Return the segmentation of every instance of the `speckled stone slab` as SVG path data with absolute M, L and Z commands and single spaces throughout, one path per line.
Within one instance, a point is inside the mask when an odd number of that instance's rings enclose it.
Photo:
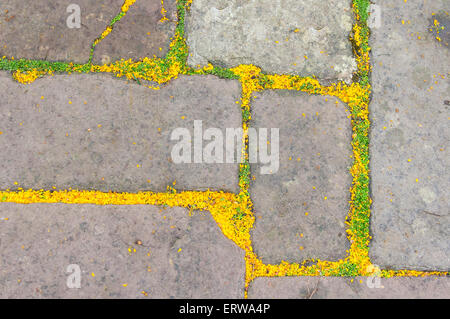
M 107 206 L 51 204 L 34 204 L 26 205 L 2 203 L 0 209 L 0 298 L 243 298 L 245 279 L 244 251 L 224 236 L 208 212 L 195 212 L 190 218 L 188 210 L 181 208 L 166 208 L 142 205 L 134 206 Z M 80 288 L 74 288 L 76 283 L 74 266 L 68 270 L 69 265 L 79 266 Z
M 15 0 L 1 0 L 0 5 L 0 56 L 33 59 L 43 59 L 57 61 L 69 61 L 79 63 L 86 63 L 89 59 L 90 49 L 93 42 L 105 29 L 112 19 L 120 12 L 124 0 L 108 0 L 104 1 L 88 0 L 60 0 L 56 1 L 48 0 L 19 1 Z M 68 6 L 73 4 L 78 5 L 80 10 L 80 28 L 68 28 L 67 19 L 72 23 L 76 20 L 70 16 L 76 12 Z
M 427 277 L 423 278 L 413 277 L 391 278 L 387 279 L 379 278 L 358 277 L 354 278 L 310 277 L 284 278 L 257 278 L 251 283 L 248 294 L 249 299 L 358 299 L 450 299 L 450 278 L 440 277 Z
M 371 261 L 383 267 L 450 271 L 450 206 L 448 192 L 450 185 L 448 174 L 450 169 L 449 152 L 449 108 L 450 92 L 449 88 L 450 56 L 449 47 L 442 41 L 436 40 L 436 33 L 431 31 L 435 19 L 446 22 L 440 18 L 448 8 L 448 1 L 430 1 L 425 5 L 423 1 L 394 2 L 385 0 L 376 2 L 382 13 L 382 24 L 377 28 L 373 28 L 370 40 L 373 57 L 373 99 L 370 105 L 372 127 L 371 134 L 371 188 L 373 201 L 371 227 L 373 237 L 370 249 Z
M 262 68 L 266 73 L 295 74 L 303 76 L 315 75 L 325 82 L 340 80 L 350 81 L 356 66 L 353 56 L 349 36 L 352 26 L 353 16 L 350 0 L 330 0 L 324 1 L 306 0 L 302 1 L 292 0 L 253 0 L 249 1 L 235 0 L 226 1 L 220 0 L 194 0 L 188 13 L 186 26 L 189 51 L 188 63 L 194 67 L 203 66 L 210 63 L 227 67 L 232 67 L 241 64 L 253 64 Z
M 271 174 L 262 174 L 261 168 L 267 165 L 260 163 L 251 164 L 251 173 L 253 177 L 250 188 L 250 194 L 253 201 L 256 220 L 251 234 L 254 248 L 258 256 L 266 263 L 279 263 L 283 260 L 291 262 L 300 262 L 307 259 L 338 260 L 344 258 L 349 247 L 349 242 L 346 236 L 345 219 L 348 213 L 350 196 L 351 176 L 349 169 L 352 163 L 351 134 L 351 125 L 346 107 L 336 99 L 319 96 L 311 96 L 305 93 L 290 91 L 266 91 L 257 95 L 252 105 L 252 118 L 251 127 L 260 128 L 279 128 L 279 169 Z M 274 142 L 269 140 L 271 148 Z
M 172 81 L 166 86 L 158 90 L 116 79 L 108 75 L 90 74 L 61 75 L 40 79 L 26 86 L 13 81 L 10 75 L 4 72 L 0 76 L 0 86 L 5 89 L 0 91 L 0 150 L 0 189 L 30 188 L 35 189 L 78 189 L 125 192 L 148 191 L 165 191 L 169 185 L 181 190 L 221 190 L 238 193 L 238 163 L 195 163 L 193 147 L 194 139 L 194 120 L 202 121 L 203 130 L 210 128 L 226 129 L 242 127 L 241 109 L 236 102 L 241 95 L 238 81 L 218 79 L 212 76 L 184 76 Z M 173 156 L 173 150 L 180 140 L 171 138 L 176 128 L 186 129 L 191 136 L 191 163 L 177 163 Z
M 129 9 L 126 15 L 114 25 L 113 31 L 95 47 L 93 62 L 98 64 L 115 61 L 121 59 L 130 59 L 137 60 L 146 57 L 152 58 L 153 56 L 162 57 L 168 52 L 170 43 L 177 23 L 176 4 L 176 0 L 164 0 L 162 5 L 162 0 L 149 0 L 141 1 L 137 0 Z

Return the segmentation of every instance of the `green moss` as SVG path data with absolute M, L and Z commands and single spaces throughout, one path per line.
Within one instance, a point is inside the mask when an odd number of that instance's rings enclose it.
M 244 163 L 241 164 L 240 169 L 239 175 L 239 179 L 241 183 L 243 190 L 247 190 L 248 187 L 250 183 L 250 165 L 247 159 L 246 161 L 245 159 Z
M 368 18 L 369 14 L 368 12 L 370 4 L 370 1 L 368 0 L 353 0 L 353 2 L 356 8 L 358 14 L 359 14 L 361 22 L 363 23 L 367 23 Z
M 251 114 L 249 110 L 245 109 L 243 109 L 242 112 L 243 120 L 244 122 L 248 122 L 250 120 Z
M 354 277 L 358 275 L 359 274 L 358 269 L 359 269 L 358 265 L 350 262 L 346 262 L 339 266 L 339 267 L 336 274 L 329 274 L 331 275 L 343 277 Z
M 247 214 L 240 209 L 242 208 L 237 207 L 236 210 L 236 215 L 235 213 L 232 217 L 233 220 L 242 220 Z
M 228 69 L 221 67 L 216 67 L 216 65 L 210 73 L 221 78 L 228 79 L 239 79 L 239 76 L 229 69 Z
M 258 79 L 258 83 L 262 88 L 267 89 L 265 88 L 270 88 L 274 83 L 274 81 L 270 79 L 269 78 L 266 74 L 260 74 L 260 75 Z

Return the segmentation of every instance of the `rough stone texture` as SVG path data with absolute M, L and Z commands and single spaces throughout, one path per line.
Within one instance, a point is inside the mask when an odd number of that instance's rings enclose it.
M 112 32 L 95 47 L 94 58 L 94 63 L 105 63 L 123 58 L 136 60 L 144 57 L 163 56 L 168 52 L 171 37 L 173 36 L 177 20 L 175 0 L 164 0 L 165 15 L 168 20 L 160 21 L 164 18 L 161 12 L 161 0 L 146 0 L 144 1 L 137 1 L 132 5 L 127 13 L 120 21 L 115 24 Z
M 441 10 L 428 18 L 430 27 L 431 25 L 430 32 L 434 35 L 436 40 L 442 45 L 449 47 L 450 39 L 450 17 L 447 11 Z M 434 25 L 436 19 L 438 25 L 436 26 Z
M 372 126 L 371 137 L 371 162 L 373 207 L 371 224 L 373 236 L 370 253 L 373 262 L 383 267 L 440 270 L 450 270 L 450 221 L 448 191 L 450 184 L 448 176 L 449 169 L 449 88 L 450 56 L 448 47 L 438 42 L 430 31 L 433 14 L 448 9 L 448 1 L 433 1 L 425 3 L 419 0 L 406 2 L 376 1 L 382 11 L 382 22 L 380 27 L 372 30 L 371 44 L 373 57 L 373 99 L 370 106 Z
M 0 56 L 33 59 L 42 59 L 60 61 L 70 61 L 80 63 L 88 62 L 91 46 L 93 42 L 105 29 L 113 17 L 119 13 L 124 0 L 109 0 L 105 1 L 87 0 L 61 0 L 57 1 L 47 0 L 21 1 L 13 0 L 1 0 L 0 5 Z M 81 28 L 70 29 L 66 22 L 71 13 L 67 13 L 67 7 L 71 4 L 79 4 L 81 11 Z
M 380 279 L 380 288 L 370 288 L 367 284 L 368 277 L 354 278 L 352 283 L 351 278 L 311 277 L 302 277 L 292 278 L 286 277 L 284 278 L 258 278 L 254 280 L 249 289 L 248 297 L 258 299 L 358 299 L 420 299 L 425 298 L 450 299 L 450 278 L 444 278 L 429 277 L 422 278 L 406 277 L 398 278 Z M 369 279 L 372 287 L 374 283 L 373 279 Z
M 241 110 L 236 103 L 240 95 L 238 81 L 222 80 L 212 76 L 203 77 L 193 76 L 176 79 L 160 90 L 152 90 L 146 87 L 121 81 L 105 75 L 69 75 L 44 78 L 26 86 L 14 82 L 7 73 L 1 73 L 0 78 L 0 107 L 2 111 L 0 115 L 0 164 L 0 189 L 15 189 L 19 187 L 38 189 L 69 189 L 90 189 L 106 191 L 133 192 L 141 190 L 163 191 L 176 180 L 176 189 L 195 190 L 213 189 L 238 192 L 238 164 L 174 164 L 170 153 L 177 142 L 169 140 L 175 128 L 187 128 L 193 137 L 193 120 L 203 120 L 203 128 L 238 128 L 242 126 Z
M 154 206 L 113 206 L 42 204 L 25 205 L 2 203 L 0 209 L 0 298 L 228 298 L 243 298 L 245 272 L 244 251 L 224 236 L 210 214 L 195 212 L 191 218 L 187 209 L 179 208 L 162 209 Z M 69 274 L 66 270 L 69 264 L 78 264 L 81 270 L 81 289 L 69 289 L 66 284 Z M 143 245 L 135 244 L 139 240 Z M 149 295 L 144 296 L 143 290 Z
M 254 247 L 258 256 L 266 263 L 278 263 L 282 260 L 297 262 L 311 258 L 319 258 L 325 260 L 337 260 L 344 257 L 349 246 L 344 224 L 349 208 L 351 177 L 349 170 L 351 163 L 351 128 L 345 107 L 342 103 L 336 104 L 337 99 L 318 96 L 310 96 L 305 93 L 289 91 L 267 91 L 258 95 L 252 106 L 252 128 L 280 128 L 279 136 L 280 142 L 280 166 L 278 171 L 273 174 L 261 175 L 260 164 L 251 164 L 251 172 L 256 178 L 251 185 L 250 192 L 254 205 L 256 220 L 252 235 Z
M 228 1 L 218 0 L 194 0 L 187 16 L 187 39 L 190 50 L 188 62 L 191 66 L 204 65 L 208 63 L 230 67 L 242 64 L 255 64 L 270 73 L 286 73 L 307 76 L 314 74 L 320 79 L 326 81 L 341 79 L 349 81 L 355 68 L 349 37 L 352 26 L 351 0 L 331 0 L 323 1 L 307 0 L 303 1 L 291 0 L 253 0 L 249 1 L 235 0 Z

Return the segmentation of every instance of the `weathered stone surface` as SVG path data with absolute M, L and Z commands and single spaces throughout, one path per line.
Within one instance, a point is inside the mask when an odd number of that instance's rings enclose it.
M 233 298 L 243 298 L 245 274 L 244 252 L 222 234 L 209 212 L 200 213 L 196 211 L 191 218 L 187 209 L 177 208 L 165 209 L 153 206 L 113 206 L 42 204 L 23 205 L 2 203 L 0 210 L 0 298 Z M 66 271 L 70 264 L 79 265 L 81 272 L 81 289 L 69 289 L 66 284 L 69 275 Z
M 436 41 L 438 41 L 440 45 L 445 45 L 448 49 L 450 41 L 450 17 L 447 11 L 441 10 L 436 13 L 433 12 L 431 17 L 429 17 L 430 32 L 434 35 Z
M 87 0 L 79 0 L 75 2 L 71 0 L 62 0 L 58 1 L 46 0 L 25 1 L 7 0 L 2 0 L 0 4 L 0 57 L 5 56 L 19 58 L 57 60 L 55 61 L 70 61 L 80 63 L 88 62 L 91 46 L 93 42 L 105 29 L 113 17 L 119 13 L 124 0 L 109 0 L 105 1 Z M 67 19 L 71 13 L 66 10 L 70 4 L 78 4 L 81 10 L 81 28 L 71 28 L 67 27 Z
M 374 279 L 370 279 L 370 289 L 367 283 L 368 277 L 355 278 L 307 277 L 287 277 L 283 278 L 258 278 L 250 285 L 248 297 L 258 299 L 299 299 L 303 298 L 310 299 L 382 299 L 386 298 L 391 299 L 420 299 L 425 298 L 450 299 L 450 278 L 440 277 L 429 277 L 421 278 L 413 277 L 391 278 L 387 279 L 379 278 L 380 288 L 375 288 L 376 283 Z
M 120 21 L 115 24 L 112 32 L 95 47 L 94 58 L 94 62 L 99 64 L 124 58 L 136 60 L 144 57 L 163 56 L 168 52 L 171 37 L 173 36 L 177 20 L 175 0 L 164 0 L 163 7 L 166 11 L 164 17 L 161 13 L 162 6 L 160 0 L 147 0 L 145 1 L 137 1 L 130 7 L 128 12 Z
M 241 109 L 236 103 L 240 95 L 238 81 L 222 80 L 212 76 L 204 77 L 195 76 L 176 79 L 160 90 L 152 90 L 146 87 L 127 83 L 108 76 L 91 74 L 57 76 L 41 79 L 27 86 L 16 83 L 4 72 L 0 77 L 1 86 L 0 99 L 0 132 L 0 183 L 0 189 L 15 189 L 19 187 L 38 189 L 69 189 L 90 189 L 106 191 L 133 192 L 143 190 L 163 191 L 176 180 L 176 189 L 195 190 L 213 189 L 238 192 L 238 164 L 203 163 L 175 164 L 172 159 L 172 149 L 178 141 L 171 141 L 171 134 L 175 128 L 187 128 L 193 138 L 193 120 L 202 120 L 204 130 L 211 127 L 222 129 L 242 127 Z
M 370 106 L 372 123 L 371 144 L 371 161 L 373 209 L 371 222 L 373 237 L 370 253 L 373 262 L 383 267 L 442 270 L 450 270 L 450 221 L 448 191 L 450 184 L 448 176 L 449 168 L 449 107 L 446 101 L 450 100 L 448 75 L 450 71 L 450 55 L 448 47 L 439 42 L 429 30 L 433 15 L 448 8 L 448 1 L 435 1 L 425 4 L 421 1 L 396 2 L 388 1 L 377 1 L 383 14 L 381 26 L 372 30 L 371 44 L 373 55 L 373 99 Z
M 209 63 L 230 67 L 242 64 L 255 64 L 270 73 L 287 73 L 305 76 L 316 75 L 319 79 L 327 81 L 340 79 L 349 81 L 355 68 L 355 63 L 352 55 L 351 44 L 348 37 L 352 27 L 351 0 L 332 0 L 322 1 L 308 0 L 304 1 L 290 0 L 279 1 L 269 0 L 255 0 L 249 1 L 195 0 L 188 14 L 186 27 L 188 44 L 190 51 L 188 62 L 192 67 Z
M 258 256 L 266 263 L 278 263 L 282 260 L 297 262 L 311 258 L 318 258 L 326 260 L 337 260 L 344 257 L 349 245 L 346 235 L 344 222 L 349 209 L 351 177 L 349 170 L 351 163 L 351 126 L 343 103 L 336 104 L 336 99 L 290 91 L 267 91 L 258 95 L 252 106 L 252 128 L 279 128 L 280 144 L 280 166 L 278 171 L 272 174 L 262 175 L 260 170 L 261 164 L 251 164 L 251 172 L 255 179 L 251 185 L 250 192 L 254 205 L 256 220 L 252 235 L 254 247 Z

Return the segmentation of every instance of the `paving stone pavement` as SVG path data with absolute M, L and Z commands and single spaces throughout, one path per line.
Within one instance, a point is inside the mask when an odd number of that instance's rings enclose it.
M 368 284 L 368 277 L 343 278 L 325 277 L 318 278 L 316 277 L 286 277 L 282 278 L 257 278 L 251 285 L 249 292 L 249 299 L 423 299 L 433 298 L 440 299 L 450 299 L 450 278 L 433 278 L 429 277 L 421 278 L 381 278 L 374 279 L 370 278 Z M 380 281 L 374 281 L 380 279 Z
M 449 47 L 436 39 L 436 34 L 429 31 L 433 23 L 433 13 L 438 14 L 448 9 L 448 1 L 433 1 L 424 5 L 422 1 L 410 1 L 406 4 L 392 1 L 377 1 L 382 13 L 381 27 L 372 29 L 371 45 L 373 54 L 373 99 L 370 106 L 372 123 L 371 146 L 371 184 L 373 201 L 371 226 L 373 234 L 370 252 L 372 262 L 382 267 L 449 271 L 450 267 L 450 206 L 447 191 L 450 187 L 448 175 L 449 167 L 449 105 L 444 102 L 450 100 L 449 88 L 450 56 Z
M 98 64 L 123 59 L 127 60 L 130 59 L 136 60 L 146 57 L 151 57 L 155 56 L 162 57 L 168 52 L 170 39 L 174 34 L 177 18 L 175 0 L 165 0 L 162 7 L 161 0 L 149 0 L 145 1 L 138 1 L 132 5 L 127 13 L 120 21 L 115 24 L 112 32 L 95 47 L 93 61 Z M 163 17 L 161 13 L 162 8 L 166 11 Z
M 95 0 L 79 0 L 75 2 L 71 0 L 54 1 L 50 0 L 36 0 L 31 2 L 11 0 L 2 0 L 0 4 L 0 56 L 6 56 L 18 58 L 37 59 L 44 59 L 56 61 L 68 61 L 78 63 L 86 63 L 89 59 L 91 44 L 105 29 L 110 22 L 120 11 L 124 0 L 109 0 L 100 2 Z M 67 19 L 73 11 L 67 12 L 69 4 L 77 4 L 81 11 L 81 28 L 68 28 Z
M 257 95 L 252 104 L 252 128 L 279 128 L 279 145 L 280 169 L 272 174 L 261 174 L 262 163 L 251 164 L 251 171 L 255 179 L 250 186 L 250 194 L 253 201 L 256 220 L 252 233 L 253 245 L 258 256 L 266 263 L 278 263 L 282 261 L 299 262 L 308 259 L 338 260 L 344 258 L 349 247 L 345 229 L 345 219 L 349 209 L 351 177 L 348 171 L 351 164 L 351 126 L 345 106 L 336 99 L 289 91 L 266 91 Z
M 248 283 L 245 279 L 263 274 L 311 274 L 281 261 L 296 263 L 311 259 L 336 262 L 349 256 L 350 242 L 345 231 L 356 225 L 360 234 L 368 229 L 361 211 L 359 223 L 345 224 L 349 216 L 352 179 L 350 168 L 359 152 L 351 148 L 361 135 L 356 117 L 352 128 L 348 108 L 335 97 L 283 90 L 248 91 L 255 86 L 276 82 L 278 88 L 305 82 L 301 89 L 317 88 L 313 79 L 261 76 L 253 67 L 243 66 L 234 74 L 229 68 L 249 63 L 261 68 L 263 73 L 315 76 L 323 86 L 341 80 L 351 84 L 357 66 L 358 42 L 364 36 L 356 26 L 353 44 L 350 38 L 355 21 L 351 0 L 302 1 L 288 0 L 189 0 L 185 26 L 188 58 L 184 63 L 184 39 L 176 43 L 175 55 L 147 63 L 106 65 L 101 68 L 86 64 L 77 69 L 71 64 L 54 64 L 50 61 L 89 62 L 92 45 L 126 4 L 131 6 L 93 52 L 93 63 L 106 64 L 121 59 L 163 58 L 168 51 L 177 23 L 184 23 L 177 13 L 176 0 L 102 1 L 80 0 L 81 29 L 67 27 L 69 1 L 38 0 L 30 2 L 5 0 L 0 3 L 0 70 L 0 92 L 0 298 L 242 298 L 249 283 L 248 298 L 450 298 L 450 280 L 448 276 L 380 278 L 380 287 L 370 287 L 366 277 L 259 277 Z M 450 10 L 448 0 L 373 0 L 370 19 L 371 75 L 372 94 L 370 105 L 370 190 L 364 188 L 358 195 L 368 191 L 373 202 L 357 203 L 371 208 L 369 261 L 358 245 L 352 258 L 339 263 L 338 273 L 364 273 L 367 261 L 379 266 L 385 275 L 403 275 L 405 270 L 450 271 L 450 220 L 448 196 L 449 76 Z M 209 163 L 174 164 L 172 133 L 176 129 L 187 129 L 195 145 L 193 122 L 201 119 L 203 128 L 241 128 L 248 123 L 251 128 L 279 128 L 279 164 L 270 175 L 261 172 L 266 163 L 251 163 L 249 191 L 253 206 L 242 213 L 242 202 L 249 203 L 238 182 L 246 182 L 245 165 Z M 94 199 L 106 203 L 128 196 L 128 203 L 145 194 L 112 194 L 108 191 L 131 193 L 143 191 L 165 192 L 168 185 L 180 190 L 206 190 L 232 192 L 209 206 L 220 227 L 209 212 L 149 205 L 19 204 L 13 202 L 60 199 L 53 191 L 72 189 L 104 191 Z M 353 101 L 353 93 L 363 98 L 364 76 L 358 84 L 317 89 Z M 81 289 L 68 289 L 67 283 L 71 263 L 81 267 Z M 51 190 L 38 198 L 22 198 L 21 189 Z M 96 72 L 111 72 L 118 76 L 139 75 L 142 81 L 127 81 Z M 202 70 L 216 75 L 186 75 L 210 63 L 216 66 Z M 252 251 L 246 233 L 253 212 L 256 219 L 250 232 Z M 184 193 L 193 204 L 205 193 Z M 164 83 L 150 90 L 148 79 Z M 72 193 L 90 201 L 92 193 Z M 357 74 L 364 75 L 364 55 Z M 19 63 L 18 58 L 46 60 Z M 72 74 L 48 76 L 63 69 Z M 365 178 L 358 166 L 351 173 Z M 241 81 L 225 79 L 242 73 Z M 266 146 L 272 151 L 276 144 L 271 140 Z M 355 8 L 368 2 L 353 1 Z M 245 110 L 245 99 L 250 98 L 249 110 Z M 321 276 L 323 269 L 309 268 Z M 174 198 L 175 194 L 157 194 Z M 361 258 L 361 265 L 352 264 Z
M 187 208 L 165 208 L 145 205 L 129 206 L 112 206 L 45 204 L 22 205 L 3 202 L 0 206 L 0 217 L 10 219 L 0 221 L 0 298 L 242 298 L 245 273 L 244 252 L 222 234 L 209 212 L 195 212 L 190 217 Z M 72 264 L 79 265 L 81 272 L 81 285 L 79 289 L 66 287 L 68 278 L 73 272 L 67 272 L 67 267 Z
M 238 81 L 223 80 L 213 77 L 182 77 L 173 81 L 161 90 L 152 90 L 146 87 L 117 80 L 105 75 L 63 75 L 42 79 L 27 86 L 15 83 L 4 71 L 0 78 L 1 84 L 6 90 L 2 92 L 0 120 L 0 148 L 4 150 L 0 154 L 0 189 L 16 189 L 20 187 L 27 189 L 70 189 L 133 192 L 146 190 L 163 191 L 176 180 L 175 188 L 182 190 L 202 190 L 211 189 L 238 192 L 238 164 L 197 164 L 191 155 L 192 163 L 174 163 L 171 152 L 177 141 L 171 141 L 172 131 L 179 128 L 188 129 L 193 139 L 193 120 L 202 120 L 203 128 L 242 128 L 241 112 L 236 102 L 239 98 L 240 92 Z
M 316 1 L 312 0 L 301 1 L 291 0 L 277 1 L 271 0 L 245 1 L 195 0 L 188 13 L 186 26 L 187 40 L 190 50 L 188 62 L 193 67 L 205 65 L 209 63 L 226 67 L 233 67 L 242 64 L 253 64 L 262 68 L 264 72 L 282 74 L 286 73 L 307 76 L 315 75 L 320 79 L 326 81 L 344 80 L 351 81 L 352 72 L 356 70 L 356 64 L 352 55 L 351 44 L 348 37 L 352 28 L 352 21 L 351 1 L 343 0 Z

